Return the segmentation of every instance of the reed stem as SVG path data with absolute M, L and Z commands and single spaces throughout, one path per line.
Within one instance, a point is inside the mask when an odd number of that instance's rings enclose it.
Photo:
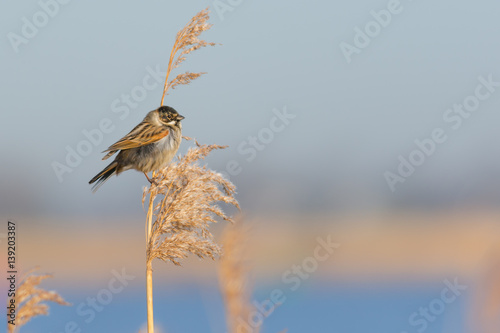
M 149 204 L 147 216 L 147 222 L 146 247 L 147 245 L 146 254 L 146 285 L 147 307 L 147 333 L 154 333 L 153 305 L 153 293 L 152 270 L 152 261 L 149 257 L 149 252 L 152 247 L 151 241 L 152 233 L 152 223 L 153 215 L 154 199 L 151 193 L 149 199 Z M 153 175 L 154 178 L 154 172 Z
M 152 271 L 152 263 L 148 261 L 146 271 L 146 282 L 147 304 L 147 332 L 150 333 L 154 333 L 154 329 L 153 308 L 153 294 Z

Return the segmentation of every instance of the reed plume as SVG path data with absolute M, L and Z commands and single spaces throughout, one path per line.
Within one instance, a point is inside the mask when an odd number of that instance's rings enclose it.
M 250 302 L 251 286 L 249 280 L 250 268 L 247 250 L 247 241 L 248 231 L 239 219 L 236 224 L 227 226 L 222 237 L 222 243 L 224 252 L 219 263 L 219 277 L 220 287 L 224 300 L 226 311 L 226 320 L 229 333 L 234 333 L 238 332 L 239 318 L 246 320 L 254 309 Z M 257 328 L 253 332 L 258 333 L 261 328 Z
M 244 224 L 240 216 L 234 224 L 228 225 L 225 230 L 222 237 L 223 254 L 219 263 L 219 283 L 221 292 L 223 296 L 226 310 L 226 316 L 227 328 L 229 333 L 238 333 L 244 330 L 240 325 L 251 318 L 253 313 L 259 313 L 258 309 L 251 303 L 252 285 L 250 278 L 252 266 L 249 251 L 249 245 L 250 231 L 249 227 Z M 252 333 L 259 333 L 262 328 L 260 324 L 256 327 L 252 325 Z M 288 329 L 284 329 L 279 333 L 286 333 Z
M 171 262 L 176 265 L 180 265 L 180 260 L 186 258 L 190 253 L 202 258 L 208 257 L 213 259 L 221 253 L 220 248 L 209 229 L 210 224 L 216 223 L 218 219 L 229 221 L 233 220 L 220 208 L 219 203 L 229 204 L 239 208 L 239 204 L 234 197 L 235 193 L 235 186 L 220 174 L 200 165 L 199 161 L 203 159 L 213 150 L 225 148 L 218 145 L 201 145 L 196 142 L 196 146 L 189 149 L 186 154 L 155 174 L 151 186 L 145 189 L 143 196 L 143 204 L 149 196 L 149 206 L 146 226 L 147 230 L 146 275 L 148 311 L 148 333 L 153 333 L 152 272 L 152 262 L 155 258 Z
M 182 62 L 186 60 L 186 56 L 190 53 L 206 46 L 214 46 L 217 44 L 207 42 L 199 38 L 201 33 L 211 28 L 212 25 L 207 23 L 209 16 L 209 10 L 206 8 L 195 15 L 185 27 L 177 33 L 175 42 L 171 51 L 167 71 L 161 102 L 161 105 L 163 105 L 165 95 L 168 94 L 169 89 L 175 89 L 176 86 L 186 84 L 206 73 L 202 72 L 195 73 L 191 72 L 187 72 L 179 74 L 173 79 L 169 81 L 169 77 L 172 70 L 179 67 Z
M 214 145 L 201 145 L 196 142 L 196 146 L 190 148 L 185 155 L 156 174 L 152 185 L 143 192 L 143 204 L 149 195 L 149 200 L 154 200 L 159 197 L 159 202 L 154 206 L 151 217 L 154 216 L 147 246 L 147 262 L 150 263 L 155 258 L 171 262 L 176 265 L 180 265 L 180 260 L 186 257 L 190 253 L 202 258 L 208 257 L 213 259 L 220 254 L 220 248 L 215 242 L 209 229 L 210 223 L 217 223 L 217 218 L 227 221 L 233 220 L 222 210 L 218 203 L 224 203 L 239 207 L 238 203 L 234 197 L 235 191 L 235 186 L 220 174 L 197 163 L 210 154 L 213 150 L 226 148 L 224 146 Z
M 471 325 L 470 331 L 477 333 L 497 333 L 500 326 L 500 252 L 497 250 L 492 252 L 485 266 L 484 271 L 479 274 L 475 289 L 473 294 L 471 305 L 471 311 L 469 311 L 469 325 Z
M 34 274 L 35 268 L 25 274 L 18 287 L 15 298 L 15 303 L 17 307 L 15 325 L 8 324 L 8 332 L 11 333 L 18 332 L 21 326 L 23 326 L 33 318 L 40 315 L 49 315 L 49 306 L 43 302 L 48 301 L 67 306 L 70 305 L 55 291 L 48 291 L 38 287 L 42 281 L 48 278 L 52 278 L 52 275 L 47 274 L 43 275 L 38 275 Z M 10 302 L 10 298 L 6 301 Z

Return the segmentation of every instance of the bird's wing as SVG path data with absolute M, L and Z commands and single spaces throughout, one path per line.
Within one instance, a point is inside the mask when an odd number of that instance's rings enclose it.
M 135 148 L 156 142 L 165 137 L 170 133 L 168 127 L 162 126 L 156 126 L 144 121 L 138 125 L 129 133 L 121 139 L 109 147 L 107 150 L 103 151 L 109 153 L 102 159 L 106 159 L 114 154 L 119 150 L 124 150 L 128 149 Z

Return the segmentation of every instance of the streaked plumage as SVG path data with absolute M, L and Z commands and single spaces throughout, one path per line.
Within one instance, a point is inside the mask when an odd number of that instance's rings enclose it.
M 105 150 L 103 160 L 107 159 L 118 152 L 118 154 L 112 163 L 90 180 L 89 184 L 95 183 L 92 189 L 95 191 L 110 177 L 115 174 L 117 175 L 124 171 L 131 169 L 135 169 L 144 173 L 148 179 L 147 172 L 157 170 L 163 167 L 169 163 L 175 155 L 179 147 L 182 138 L 181 129 L 182 131 L 181 120 L 185 118 L 178 114 L 176 110 L 167 106 L 161 106 L 161 107 L 148 113 L 142 122 L 125 136 Z

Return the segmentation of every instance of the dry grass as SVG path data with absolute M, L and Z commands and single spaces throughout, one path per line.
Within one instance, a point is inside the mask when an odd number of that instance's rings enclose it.
M 219 174 L 199 165 L 199 160 L 207 156 L 212 150 L 224 147 L 215 145 L 200 145 L 196 143 L 196 147 L 189 150 L 186 155 L 159 172 L 153 171 L 154 184 L 145 191 L 143 197 L 143 206 L 147 195 L 149 199 L 146 227 L 146 242 L 147 246 L 146 265 L 146 289 L 148 324 L 148 333 L 154 333 L 152 278 L 152 261 L 156 258 L 179 265 L 181 259 L 186 258 L 189 253 L 194 254 L 201 258 L 209 257 L 213 259 L 220 254 L 220 247 L 214 242 L 213 237 L 208 228 L 211 223 L 215 223 L 217 217 L 230 221 L 231 220 L 218 205 L 219 201 L 239 207 L 234 197 L 235 189 L 233 184 L 226 180 Z M 196 79 L 204 73 L 187 72 L 179 74 L 173 79 L 168 81 L 172 70 L 179 67 L 182 62 L 186 60 L 187 55 L 203 47 L 216 45 L 200 39 L 201 33 L 209 29 L 212 25 L 207 23 L 209 18 L 209 12 L 208 7 L 195 15 L 183 29 L 178 32 L 170 55 L 161 102 L 164 106 L 164 99 L 169 89 L 174 89 L 179 85 L 187 84 Z M 157 197 L 160 201 L 155 205 Z
M 487 264 L 484 270 L 477 280 L 475 289 L 472 291 L 473 299 L 469 319 L 471 327 L 471 331 L 478 333 L 497 333 L 500 323 L 500 252 L 498 249 L 489 254 Z
M 240 221 L 234 225 L 227 226 L 223 235 L 222 242 L 224 253 L 220 260 L 219 269 L 219 274 L 220 288 L 223 295 L 226 309 L 226 317 L 228 332 L 233 333 L 237 333 L 238 323 L 237 318 L 247 318 L 253 309 L 250 300 L 251 286 L 249 280 L 250 267 L 249 263 L 246 243 L 248 231 Z M 253 332 L 258 333 L 258 330 Z
M 186 56 L 190 53 L 206 46 L 214 46 L 217 44 L 207 42 L 199 38 L 201 33 L 209 29 L 212 25 L 207 23 L 209 16 L 209 10 L 207 8 L 196 14 L 184 28 L 177 33 L 175 42 L 170 55 L 161 103 L 163 105 L 164 98 L 169 89 L 175 89 L 175 87 L 179 85 L 188 84 L 193 80 L 206 73 L 202 72 L 195 73 L 191 72 L 187 72 L 179 74 L 173 79 L 169 81 L 169 77 L 172 70 L 179 67 L 182 62 L 186 60 Z
M 251 268 L 248 243 L 250 231 L 242 222 L 241 218 L 233 225 L 227 226 L 222 236 L 223 253 L 219 266 L 219 277 L 220 287 L 224 300 L 226 311 L 226 320 L 229 333 L 237 333 L 241 331 L 239 328 L 240 323 L 239 319 L 244 321 L 247 320 L 252 312 L 259 312 L 251 302 L 252 285 L 250 278 Z M 254 327 L 252 333 L 260 333 L 261 327 Z M 286 329 L 279 333 L 286 333 Z
M 146 226 L 147 233 L 146 240 L 147 251 L 146 260 L 146 286 L 148 309 L 148 333 L 154 333 L 152 279 L 152 261 L 156 258 L 180 265 L 180 260 L 187 257 L 190 253 L 202 258 L 208 257 L 214 259 L 221 251 L 209 229 L 210 224 L 215 223 L 220 219 L 232 222 L 231 218 L 220 208 L 219 203 L 229 204 L 239 208 L 239 204 L 235 198 L 235 186 L 219 174 L 198 163 L 214 150 L 225 148 L 218 145 L 201 145 L 196 142 L 196 146 L 190 148 L 186 154 L 160 171 L 154 174 L 153 183 L 150 187 L 145 189 L 143 196 L 143 204 L 149 195 L 148 216 Z
M 16 326 L 8 324 L 8 332 L 11 333 L 19 331 L 20 327 L 27 323 L 33 318 L 40 315 L 48 315 L 49 311 L 49 306 L 43 302 L 50 301 L 62 305 L 69 305 L 56 291 L 48 291 L 38 287 L 42 281 L 53 276 L 47 274 L 43 275 L 38 275 L 34 274 L 35 269 L 25 274 L 17 289 L 16 296 L 15 298 L 17 307 L 16 320 Z
M 220 254 L 220 247 L 213 241 L 213 236 L 209 230 L 210 223 L 217 223 L 217 218 L 228 221 L 233 221 L 219 206 L 221 202 L 239 207 L 238 203 L 234 197 L 235 191 L 235 186 L 221 175 L 197 163 L 214 150 L 225 148 L 218 145 L 201 145 L 196 142 L 196 146 L 189 149 L 186 154 L 170 165 L 157 173 L 154 178 L 155 183 L 145 190 L 143 196 L 143 204 L 147 196 L 153 201 L 160 196 L 160 200 L 153 208 L 154 219 L 147 247 L 147 259 L 149 263 L 156 258 L 179 265 L 179 260 L 187 257 L 191 253 L 201 258 L 209 257 L 213 259 Z

